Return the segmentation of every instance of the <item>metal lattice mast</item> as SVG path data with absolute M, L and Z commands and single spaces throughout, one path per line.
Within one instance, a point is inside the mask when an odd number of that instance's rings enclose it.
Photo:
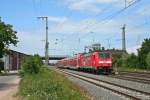
M 126 51 L 126 42 L 125 33 L 126 25 L 124 24 L 122 28 L 122 50 L 125 51 Z

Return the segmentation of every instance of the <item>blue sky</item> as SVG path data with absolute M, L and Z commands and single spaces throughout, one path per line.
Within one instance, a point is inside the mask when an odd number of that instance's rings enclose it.
M 41 16 L 49 16 L 49 53 L 53 55 L 71 55 L 73 51 L 74 53 L 83 52 L 84 45 L 89 45 L 93 43 L 101 43 L 104 47 L 108 48 L 108 39 L 110 43 L 110 48 L 121 48 L 121 28 L 125 23 L 127 27 L 126 32 L 127 44 L 127 48 L 128 52 L 136 52 L 136 49 L 139 48 L 144 38 L 150 38 L 150 0 L 142 0 L 138 2 L 121 13 L 116 15 L 117 12 L 124 8 L 124 0 L 1 0 L 0 7 L 0 15 L 5 22 L 13 25 L 15 30 L 18 32 L 17 35 L 20 41 L 16 47 L 11 46 L 10 48 L 15 50 L 29 54 L 38 53 L 41 55 L 44 55 L 44 50 L 45 28 L 45 22 L 36 18 L 36 17 Z M 127 7 L 131 3 L 137 0 L 127 0 Z M 106 18 L 112 15 L 116 16 L 111 19 Z

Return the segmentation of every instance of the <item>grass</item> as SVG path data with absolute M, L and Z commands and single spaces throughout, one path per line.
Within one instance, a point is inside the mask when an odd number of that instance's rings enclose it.
M 0 74 L 0 76 L 8 75 L 3 71 L 1 71 Z
M 85 93 L 81 92 L 81 90 L 75 85 L 71 82 L 63 75 L 52 70 L 46 69 L 48 68 L 43 68 L 41 72 L 40 70 L 40 73 L 31 75 L 27 75 L 22 78 L 21 82 L 20 82 L 18 95 L 22 97 L 23 99 L 28 100 L 86 100 L 88 99 Z

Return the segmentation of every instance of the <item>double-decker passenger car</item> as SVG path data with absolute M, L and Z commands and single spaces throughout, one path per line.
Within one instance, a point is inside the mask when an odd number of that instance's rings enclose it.
M 103 51 L 99 52 L 96 52 L 84 54 L 81 53 L 76 55 L 75 57 L 70 58 L 66 58 L 59 61 L 58 62 L 59 65 L 67 66 L 67 67 L 76 69 L 85 71 L 100 72 L 106 72 L 110 73 L 112 70 L 112 57 L 111 52 L 107 51 Z

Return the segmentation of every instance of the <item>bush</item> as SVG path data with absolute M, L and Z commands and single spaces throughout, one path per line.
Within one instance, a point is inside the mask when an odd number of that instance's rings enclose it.
M 31 75 L 27 75 L 24 77 L 22 79 L 20 83 L 18 95 L 22 96 L 24 100 L 88 100 L 76 85 L 71 82 L 63 75 L 47 68 L 46 67 L 42 67 L 40 73 Z
M 118 53 L 112 55 L 113 59 L 113 67 L 120 67 L 122 62 L 121 59 L 122 55 L 120 54 L 116 54 Z
M 128 54 L 125 60 L 124 67 L 133 68 L 137 68 L 138 62 L 137 56 L 133 53 L 132 54 Z
M 35 74 L 39 73 L 40 69 L 42 65 L 43 64 L 41 59 L 39 55 L 33 55 L 35 56 L 31 56 L 26 58 L 25 59 L 22 63 L 20 74 L 22 75 L 27 74 Z
M 149 70 L 150 68 L 150 52 L 149 52 L 146 59 L 147 67 Z
M 137 68 L 138 66 L 138 58 L 133 52 L 132 54 L 124 53 L 125 54 L 121 54 L 117 55 L 118 54 L 113 55 L 113 66 L 117 67 L 116 66 L 118 67 L 127 68 Z

